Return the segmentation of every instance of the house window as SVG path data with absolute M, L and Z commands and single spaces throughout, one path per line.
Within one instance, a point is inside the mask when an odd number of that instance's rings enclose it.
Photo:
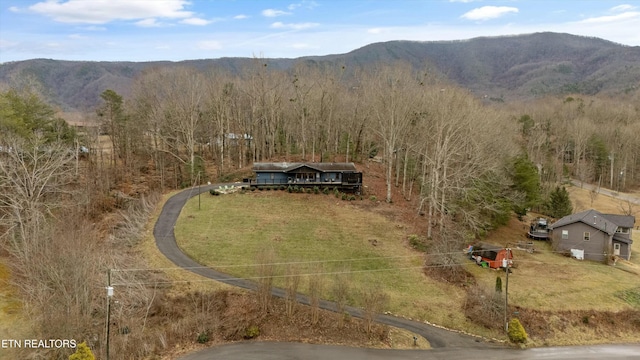
M 619 227 L 616 229 L 616 233 L 629 234 L 629 228 L 625 228 Z
M 583 239 L 584 237 L 584 241 L 589 241 L 590 239 L 590 232 L 584 232 Z
M 562 239 L 568 239 L 569 237 L 569 235 L 568 230 L 562 230 Z

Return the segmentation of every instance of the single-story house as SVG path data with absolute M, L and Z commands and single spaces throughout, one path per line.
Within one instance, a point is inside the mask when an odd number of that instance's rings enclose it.
M 584 250 L 584 258 L 588 260 L 601 261 L 606 261 L 613 255 L 629 261 L 631 255 L 632 231 L 635 221 L 635 216 L 604 214 L 594 210 L 589 210 L 566 216 L 549 226 L 552 232 L 551 236 L 554 251 L 567 252 L 573 250 Z
M 317 186 L 321 188 L 327 187 L 350 191 L 360 192 L 362 184 L 362 173 L 358 171 L 353 163 L 330 163 L 326 162 L 316 163 L 290 163 L 286 162 L 274 163 L 262 162 L 264 163 L 254 163 L 253 170 L 255 174 L 255 179 L 248 179 L 251 186 L 259 187 L 264 186 L 279 185 L 309 187 Z

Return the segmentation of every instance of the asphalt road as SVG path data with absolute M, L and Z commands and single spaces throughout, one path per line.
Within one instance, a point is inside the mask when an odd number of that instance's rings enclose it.
M 586 189 L 591 191 L 595 190 L 601 193 L 611 197 L 630 202 L 637 205 L 640 205 L 640 198 L 637 197 L 630 194 L 624 193 L 619 192 L 602 187 L 598 188 L 599 186 L 586 183 L 582 183 L 578 180 L 575 179 L 570 181 L 574 186 Z
M 272 360 L 278 359 L 293 360 L 409 360 L 417 359 L 426 360 L 479 360 L 483 359 L 500 360 L 630 360 L 640 359 L 640 345 L 608 345 L 596 346 L 536 348 L 523 350 L 500 348 L 473 349 L 459 348 L 443 348 L 427 350 L 401 350 L 367 349 L 338 346 L 294 343 L 252 342 L 242 342 L 205 349 L 180 358 L 179 360 Z
M 513 349 L 487 342 L 482 339 L 436 327 L 423 323 L 381 314 L 376 320 L 380 323 L 408 330 L 422 336 L 430 342 L 432 350 L 399 350 L 367 349 L 338 346 L 295 343 L 247 342 L 234 343 L 206 349 L 184 356 L 180 360 L 213 360 L 217 359 L 234 360 L 270 359 L 307 360 L 337 360 L 394 359 L 403 360 L 414 359 L 437 360 L 487 359 L 498 360 L 512 359 L 516 360 L 595 359 L 640 359 L 640 345 L 613 345 L 578 347 L 541 348 L 522 350 Z M 235 278 L 229 275 L 202 266 L 183 253 L 177 245 L 174 232 L 174 227 L 182 208 L 188 199 L 202 193 L 207 193 L 210 189 L 232 184 L 216 184 L 185 190 L 173 196 L 166 202 L 154 227 L 154 235 L 158 249 L 176 265 L 204 277 L 216 280 L 245 289 L 256 289 L 256 284 L 247 280 Z M 320 308 L 335 311 L 336 307 L 333 302 L 321 301 Z M 346 310 L 354 317 L 363 317 L 360 309 L 351 307 Z M 273 295 L 283 297 L 285 292 L 281 289 L 273 288 Z M 298 300 L 304 304 L 309 304 L 308 298 L 298 294 Z

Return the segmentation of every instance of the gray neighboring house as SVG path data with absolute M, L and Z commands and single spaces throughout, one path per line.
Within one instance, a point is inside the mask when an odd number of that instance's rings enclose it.
M 609 214 L 603 214 L 595 210 L 588 210 L 583 212 L 566 216 L 556 222 L 549 227 L 552 231 L 551 237 L 554 250 L 562 252 L 574 249 L 584 251 L 584 259 L 598 261 L 604 261 L 612 255 L 618 256 L 623 259 L 629 260 L 631 255 L 632 231 L 636 218 L 632 216 Z

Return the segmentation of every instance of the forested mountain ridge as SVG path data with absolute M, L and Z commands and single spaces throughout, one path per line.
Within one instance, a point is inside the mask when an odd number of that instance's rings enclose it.
M 420 42 L 414 41 L 394 41 L 371 44 L 344 54 L 304 57 L 296 59 L 260 59 L 274 69 L 288 69 L 298 61 L 343 65 L 348 68 L 373 65 L 378 62 L 404 61 L 446 78 L 470 90 L 478 96 L 500 101 L 528 98 L 559 94 L 615 94 L 635 92 L 640 81 L 640 47 L 631 47 L 617 44 L 601 39 L 554 33 L 538 33 L 526 35 L 495 37 L 484 37 L 461 41 Z M 146 68 L 168 66 L 190 66 L 201 70 L 217 67 L 236 73 L 249 66 L 255 61 L 250 58 L 221 58 L 168 62 L 98 62 L 37 59 L 0 64 L 0 84 L 13 87 L 27 75 L 42 85 L 43 91 L 50 101 L 63 110 L 93 110 L 100 102 L 100 94 L 108 88 L 127 96 L 130 91 L 132 80 Z

